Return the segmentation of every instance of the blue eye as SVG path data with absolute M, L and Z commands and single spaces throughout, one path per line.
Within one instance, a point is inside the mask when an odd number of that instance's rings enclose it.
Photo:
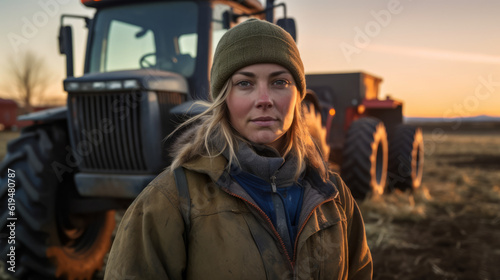
M 237 82 L 236 85 L 242 87 L 246 87 L 251 86 L 251 83 L 247 81 L 239 81 L 241 82 Z
M 273 84 L 279 86 L 286 86 L 291 84 L 292 83 L 287 80 L 283 79 L 280 79 L 275 81 L 274 80 Z

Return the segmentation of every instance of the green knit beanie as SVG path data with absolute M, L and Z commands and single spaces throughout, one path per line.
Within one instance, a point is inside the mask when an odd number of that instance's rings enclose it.
M 260 63 L 274 63 L 282 66 L 289 70 L 295 81 L 297 88 L 303 99 L 306 85 L 305 78 L 304 69 L 296 43 L 288 32 L 276 25 L 262 20 L 254 19 L 250 19 L 232 28 L 225 33 L 220 40 L 217 46 L 213 60 L 211 72 L 210 86 L 212 101 L 218 96 L 227 80 L 238 70 L 247 66 Z

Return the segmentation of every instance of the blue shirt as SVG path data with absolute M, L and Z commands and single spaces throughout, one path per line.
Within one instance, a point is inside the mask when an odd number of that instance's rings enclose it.
M 276 215 L 272 197 L 273 193 L 271 184 L 260 178 L 248 172 L 241 172 L 237 174 L 232 174 L 233 179 L 241 185 L 257 204 L 261 209 L 271 220 L 276 229 Z M 277 194 L 282 201 L 286 211 L 286 217 L 291 241 L 294 242 L 297 234 L 300 212 L 302 207 L 302 203 L 304 190 L 299 184 L 294 184 L 291 186 L 277 188 Z

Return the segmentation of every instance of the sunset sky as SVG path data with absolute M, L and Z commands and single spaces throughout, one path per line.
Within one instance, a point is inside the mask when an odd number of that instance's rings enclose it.
M 305 1 L 301 0 L 283 0 L 287 5 L 288 16 L 295 18 L 298 30 L 298 43 L 307 73 L 365 72 L 384 78 L 381 89 L 382 99 L 387 95 L 405 102 L 404 112 L 406 116 L 435 117 L 451 117 L 472 116 L 484 114 L 500 117 L 500 1 L 496 0 L 352 0 L 348 1 L 328 0 Z M 84 7 L 78 0 L 1 0 L 0 8 L 0 84 L 7 84 L 4 65 L 8 59 L 30 49 L 44 58 L 54 76 L 50 92 L 63 98 L 62 81 L 65 75 L 65 58 L 58 53 L 57 36 L 61 13 L 86 15 L 91 16 L 95 11 Z M 76 76 L 81 75 L 85 38 L 86 33 L 81 22 L 74 21 L 76 66 Z M 0 97 L 6 97 L 4 87 L 0 87 Z M 19 39 L 13 43 L 12 37 Z

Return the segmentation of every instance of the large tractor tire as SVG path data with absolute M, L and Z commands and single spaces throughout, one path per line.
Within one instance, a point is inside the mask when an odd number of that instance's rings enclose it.
M 0 165 L 0 242 L 1 258 L 6 270 L 3 274 L 7 274 L 19 279 L 91 279 L 94 273 L 102 267 L 103 259 L 110 247 L 111 237 L 115 225 L 114 211 L 80 214 L 75 214 L 69 206 L 79 200 L 73 180 L 74 170 L 69 170 L 68 163 L 71 159 L 68 137 L 65 122 L 51 124 L 35 125 L 24 129 L 19 137 L 8 144 L 6 157 Z M 53 167 L 54 162 L 68 166 L 63 175 L 57 174 Z M 15 223 L 15 228 L 6 226 Z M 15 268 L 10 270 L 13 263 Z
M 387 179 L 388 157 L 388 144 L 387 135 L 384 124 L 375 118 L 368 117 L 356 120 L 351 125 L 348 131 L 345 142 L 343 151 L 341 169 L 341 175 L 355 198 L 363 199 L 370 193 L 374 195 L 379 195 L 384 192 Z
M 412 190 L 414 190 L 420 187 L 423 175 L 424 151 L 424 145 L 422 132 L 420 128 L 407 125 L 399 125 L 395 130 L 389 146 L 389 189 Z

